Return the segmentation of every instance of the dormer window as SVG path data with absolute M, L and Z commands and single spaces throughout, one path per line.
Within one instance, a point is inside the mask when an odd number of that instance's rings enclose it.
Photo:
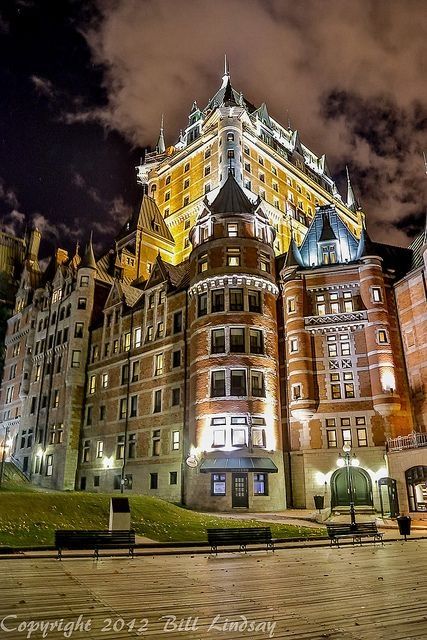
M 336 264 L 337 262 L 337 256 L 336 247 L 335 243 L 331 244 L 323 245 L 321 249 L 322 253 L 322 264 Z
M 227 135 L 227 141 L 232 142 L 230 141 L 234 141 L 234 133 L 230 132 L 228 132 Z
M 166 185 L 170 184 L 171 178 L 171 177 L 169 174 L 166 178 L 165 183 Z

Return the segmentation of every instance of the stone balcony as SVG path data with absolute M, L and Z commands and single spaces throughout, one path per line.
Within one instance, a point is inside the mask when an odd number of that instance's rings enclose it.
M 405 436 L 399 436 L 395 438 L 387 440 L 387 451 L 400 451 L 410 449 L 415 449 L 420 448 L 427 447 L 427 433 L 422 433 L 414 432 L 410 434 Z

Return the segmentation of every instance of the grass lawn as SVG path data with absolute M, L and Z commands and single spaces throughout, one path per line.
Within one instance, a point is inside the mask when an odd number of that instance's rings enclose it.
M 59 529 L 108 529 L 110 495 L 102 494 L 74 492 L 46 492 L 30 490 L 21 486 L 10 486 L 0 492 L 0 545 L 18 547 L 45 545 L 52 545 L 54 541 L 54 530 Z M 132 526 L 138 534 L 160 541 L 206 541 L 206 527 L 266 526 L 266 524 L 251 520 L 238 521 L 233 519 L 218 518 L 187 510 L 157 498 L 145 496 L 129 496 L 132 520 Z M 271 523 L 273 537 L 297 537 L 318 535 L 323 533 L 317 529 L 300 527 L 292 525 L 280 525 Z

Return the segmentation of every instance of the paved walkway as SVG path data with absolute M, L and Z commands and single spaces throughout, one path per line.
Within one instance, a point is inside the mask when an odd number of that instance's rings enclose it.
M 107 637 L 115 640 L 140 637 L 156 640 L 229 640 L 273 638 L 291 640 L 426 640 L 427 633 L 427 540 L 355 547 L 280 550 L 275 553 L 255 552 L 246 554 L 228 553 L 214 558 L 207 555 L 103 559 L 97 562 L 89 559 L 67 559 L 61 562 L 51 559 L 4 560 L 1 564 L 0 597 L 0 638 L 19 640 L 29 637 L 37 640 L 43 636 L 39 626 L 44 623 L 44 637 L 55 640 L 66 637 L 100 640 Z

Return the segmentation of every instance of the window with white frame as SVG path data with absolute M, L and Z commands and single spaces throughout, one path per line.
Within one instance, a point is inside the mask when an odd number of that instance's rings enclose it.
M 382 292 L 380 287 L 371 287 L 372 300 L 375 302 L 382 302 Z
M 377 329 L 377 343 L 380 344 L 388 344 L 389 342 L 387 331 L 383 329 L 379 329 L 378 331 Z
M 293 337 L 289 339 L 289 349 L 290 353 L 294 353 L 298 352 L 298 338 L 294 337 Z

